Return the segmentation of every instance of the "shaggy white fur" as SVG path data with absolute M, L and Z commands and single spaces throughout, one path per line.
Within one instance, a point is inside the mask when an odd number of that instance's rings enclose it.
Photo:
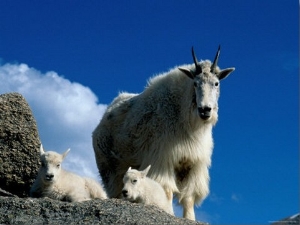
M 94 180 L 90 178 L 84 178 L 80 176 L 70 172 L 66 171 L 61 168 L 61 163 L 71 149 L 68 149 L 65 153 L 61 154 L 51 151 L 44 152 L 42 145 L 41 144 L 40 151 L 41 166 L 36 179 L 30 190 L 30 197 L 47 197 L 58 200 L 73 202 L 78 202 L 97 198 L 106 200 L 107 196 L 101 185 Z
M 158 75 L 150 79 L 147 86 L 141 94 L 120 93 L 111 103 L 99 124 L 93 132 L 93 145 L 98 168 L 106 190 L 110 197 L 122 197 L 122 179 L 129 166 L 137 169 L 144 168 L 151 164 L 151 170 L 148 176 L 161 184 L 167 194 L 170 206 L 172 202 L 174 192 L 183 206 L 185 218 L 195 220 L 194 204 L 199 204 L 209 194 L 209 168 L 211 164 L 211 157 L 213 146 L 212 129 L 218 118 L 218 102 L 220 86 L 219 81 L 229 75 L 235 68 L 221 70 L 217 65 L 219 50 L 213 64 L 208 60 L 198 62 L 193 52 L 194 64 L 184 65 L 179 68 L 175 68 L 166 73 Z
M 149 165 L 145 170 L 141 171 L 136 170 L 129 167 L 128 171 L 125 174 L 123 180 L 124 186 L 122 190 L 123 198 L 132 202 L 138 203 L 142 203 L 148 205 L 154 205 L 162 209 L 168 213 L 174 216 L 173 207 L 169 203 L 165 192 L 161 185 L 157 182 L 147 177 L 146 177 L 149 170 L 151 166 Z

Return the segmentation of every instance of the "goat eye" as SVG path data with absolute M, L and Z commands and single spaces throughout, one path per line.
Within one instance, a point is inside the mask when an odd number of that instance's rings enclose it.
M 215 82 L 215 86 L 218 87 L 219 86 L 219 82 Z
M 136 179 L 131 181 L 133 182 L 132 183 L 134 184 L 138 181 Z
M 61 167 L 60 166 L 60 164 L 57 164 L 57 168 Z

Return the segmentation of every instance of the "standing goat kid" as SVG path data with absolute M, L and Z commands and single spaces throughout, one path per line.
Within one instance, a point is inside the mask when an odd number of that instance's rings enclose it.
M 30 193 L 30 197 L 48 197 L 57 200 L 72 202 L 77 202 L 94 199 L 96 198 L 101 199 L 106 199 L 107 196 L 100 184 L 99 184 L 94 180 L 90 178 L 84 178 L 77 175 L 73 173 L 66 171 L 61 168 L 61 163 L 71 149 L 68 149 L 65 153 L 61 154 L 51 151 L 44 152 L 42 145 L 40 147 L 40 154 L 41 166 L 39 170 L 37 178 L 31 188 Z
M 148 176 L 161 184 L 167 194 L 170 206 L 172 203 L 173 193 L 175 193 L 183 207 L 183 216 L 195 221 L 194 204 L 200 204 L 209 192 L 209 170 L 213 146 L 212 129 L 218 118 L 218 101 L 220 89 L 220 81 L 228 76 L 235 68 L 230 68 L 221 70 L 217 65 L 220 52 L 220 47 L 212 64 L 209 60 L 198 62 L 193 50 L 192 53 L 194 64 L 185 65 L 154 77 L 150 79 L 147 86 L 143 92 L 139 94 L 122 93 L 110 104 L 98 126 L 93 133 L 93 145 L 98 168 L 109 197 L 122 197 L 122 179 L 129 165 L 136 169 L 146 168 L 150 163 L 152 168 Z
M 129 167 L 128 171 L 125 174 L 123 180 L 124 186 L 122 190 L 123 198 L 132 202 L 138 203 L 142 203 L 146 205 L 154 205 L 162 209 L 168 213 L 174 216 L 172 205 L 169 204 L 165 191 L 159 183 L 147 177 L 146 177 L 151 165 L 149 165 L 145 170 L 141 171 L 136 170 Z

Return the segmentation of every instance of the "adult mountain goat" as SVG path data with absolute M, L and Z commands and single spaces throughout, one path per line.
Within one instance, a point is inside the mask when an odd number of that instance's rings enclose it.
M 213 62 L 207 60 L 198 62 L 193 49 L 192 53 L 194 64 L 186 65 L 173 69 L 168 72 L 156 76 L 150 79 L 147 86 L 143 92 L 139 94 L 122 93 L 114 99 L 107 109 L 100 123 L 93 133 L 93 145 L 98 168 L 109 197 L 122 197 L 122 179 L 129 166 L 135 169 L 144 170 L 149 164 L 153 165 L 147 175 L 161 184 L 166 192 L 170 205 L 175 193 L 183 207 L 183 216 L 195 221 L 194 204 L 199 204 L 209 194 L 209 168 L 211 164 L 211 157 L 213 146 L 212 129 L 218 119 L 218 102 L 220 87 L 219 82 L 230 74 L 235 68 L 220 69 L 217 65 L 220 52 L 220 46 Z

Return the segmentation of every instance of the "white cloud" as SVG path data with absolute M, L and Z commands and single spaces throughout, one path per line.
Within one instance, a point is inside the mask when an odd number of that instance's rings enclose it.
M 219 196 L 215 193 L 211 193 L 208 198 L 209 201 L 215 204 L 220 205 L 224 202 L 225 199 L 223 197 Z
M 237 203 L 238 203 L 242 200 L 242 196 L 239 194 L 233 193 L 231 196 L 231 200 Z
M 99 180 L 99 176 L 95 162 L 91 136 L 93 131 L 99 122 L 106 108 L 106 105 L 98 104 L 96 95 L 87 87 L 75 82 L 71 82 L 54 72 L 47 72 L 44 74 L 37 70 L 29 67 L 25 64 L 5 64 L 0 66 L 0 94 L 12 92 L 17 92 L 23 95 L 29 104 L 37 122 L 40 138 L 46 150 L 54 150 L 61 153 L 65 151 L 68 147 L 72 149 L 66 158 L 63 164 L 64 168 L 79 174 L 95 178 Z

